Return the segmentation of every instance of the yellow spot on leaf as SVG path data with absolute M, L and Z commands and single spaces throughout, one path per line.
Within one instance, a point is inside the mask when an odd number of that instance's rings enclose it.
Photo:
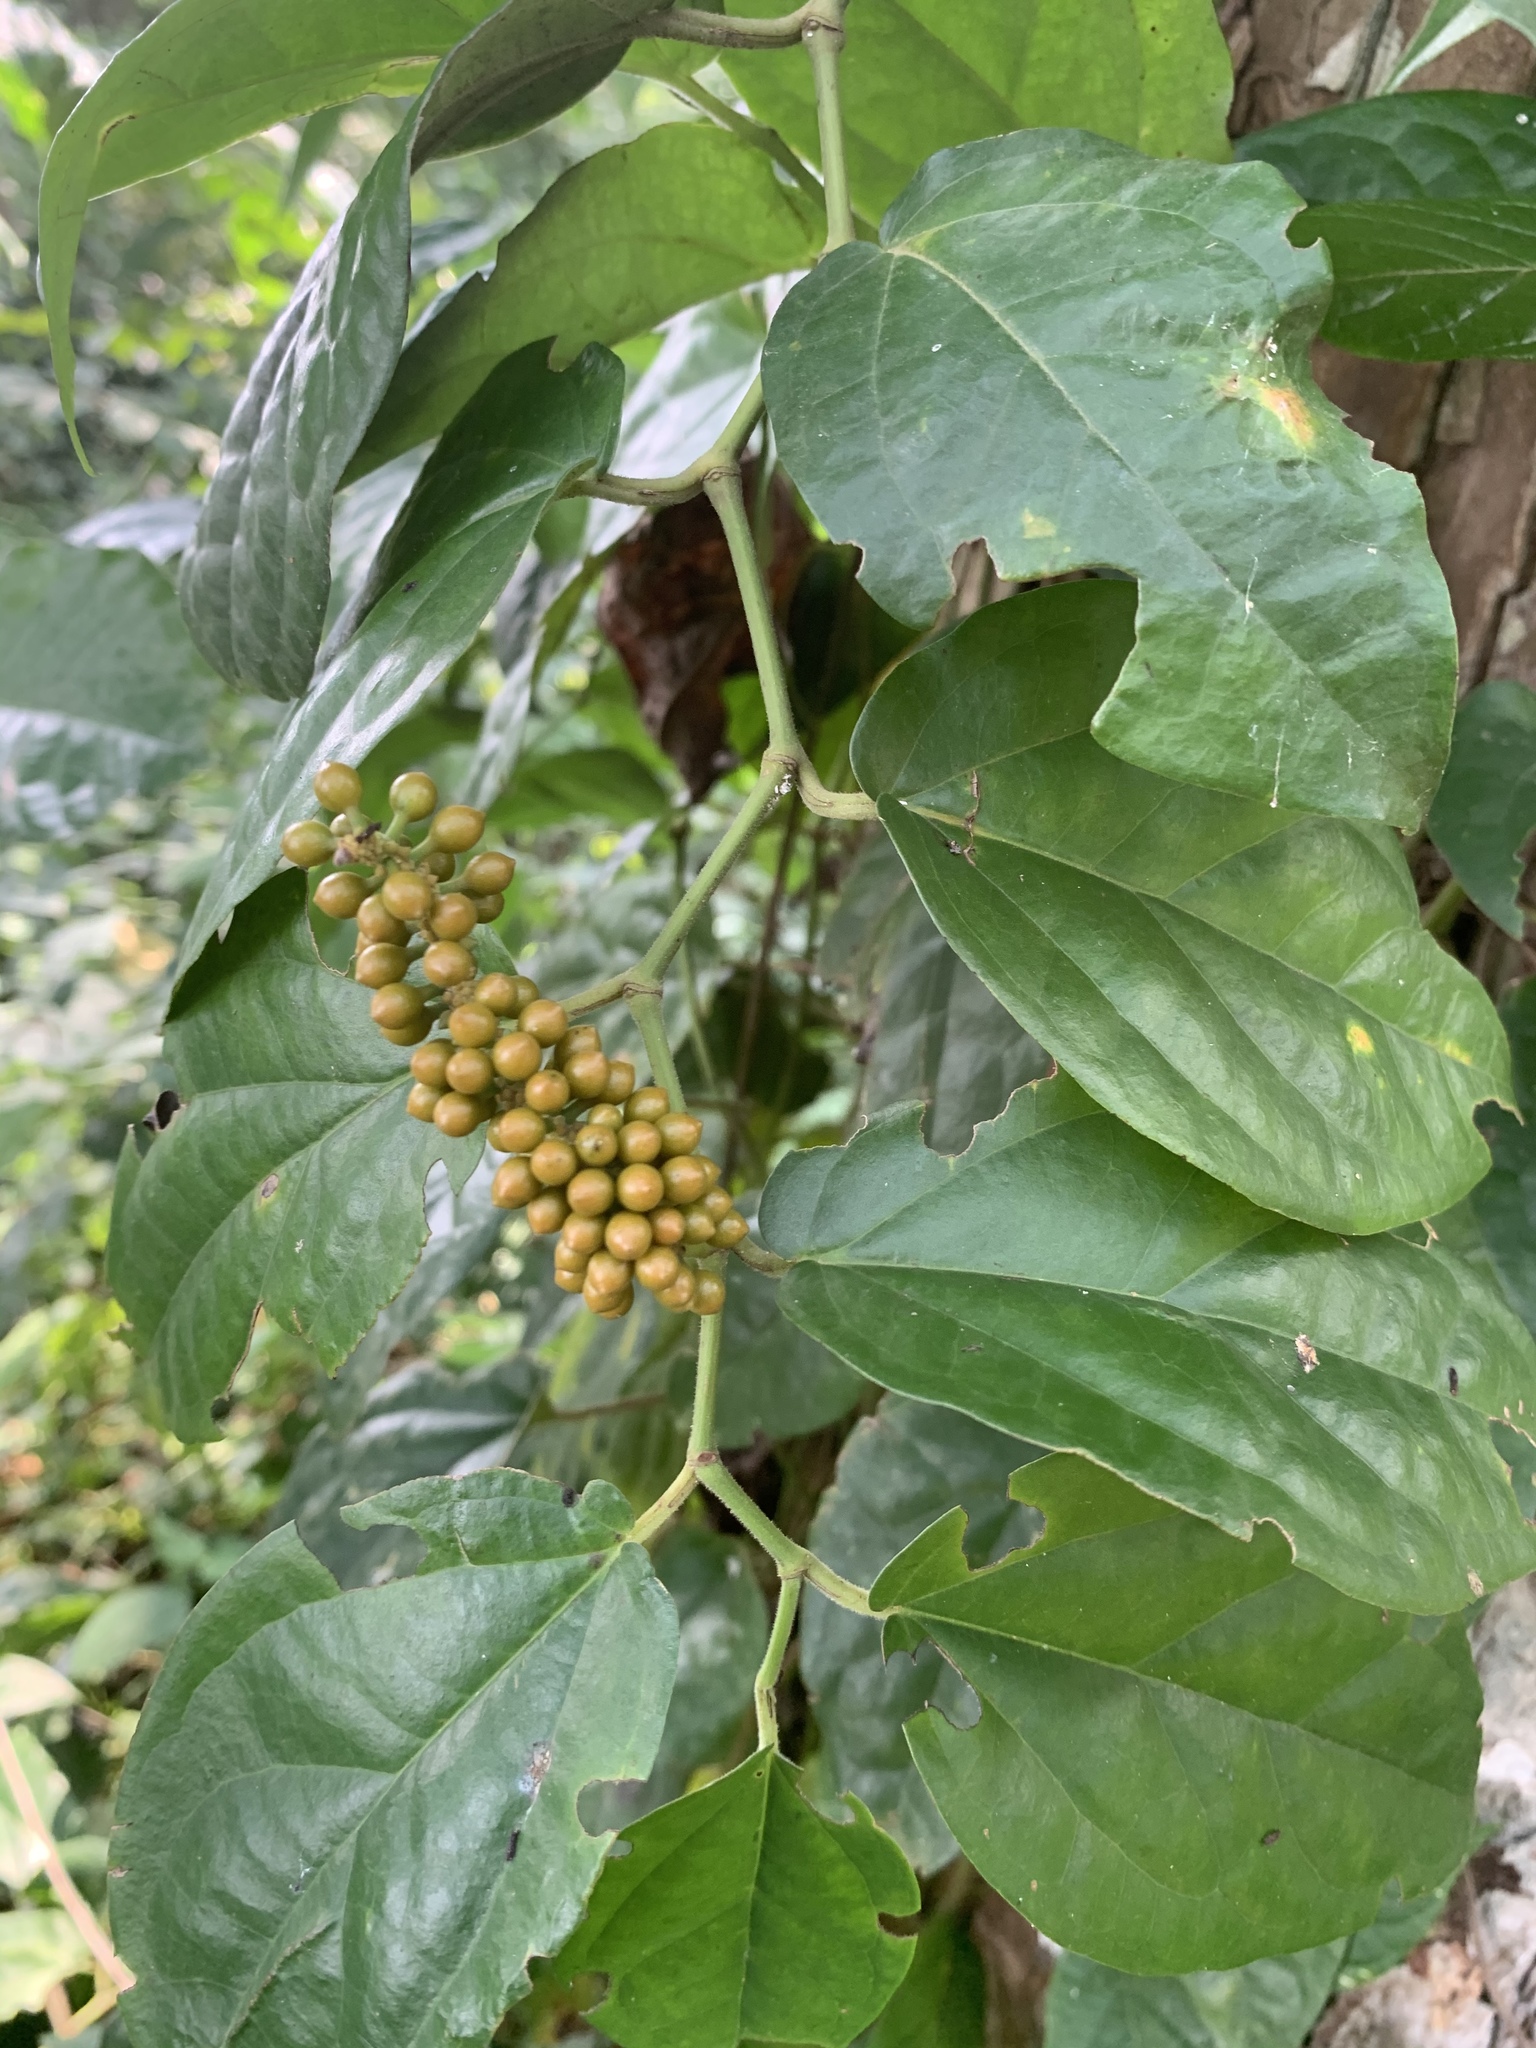
M 1450 1040 L 1439 1041 L 1439 1049 L 1448 1057 L 1459 1063 L 1469 1067 L 1473 1065 L 1473 1059 L 1469 1052 L 1458 1043 Z
M 1374 1043 L 1368 1032 L 1359 1023 L 1352 1023 L 1348 1026 L 1346 1035 L 1350 1046 L 1359 1053 L 1369 1056 L 1375 1052 Z
M 1049 539 L 1056 536 L 1057 528 L 1053 521 L 1026 509 L 1022 516 L 1022 530 L 1025 538 L 1031 540 Z
M 1262 406 L 1272 414 L 1292 442 L 1299 448 L 1309 448 L 1316 439 L 1316 424 L 1300 394 L 1286 385 L 1266 382 L 1258 378 L 1235 371 L 1217 386 L 1223 397 L 1248 400 Z

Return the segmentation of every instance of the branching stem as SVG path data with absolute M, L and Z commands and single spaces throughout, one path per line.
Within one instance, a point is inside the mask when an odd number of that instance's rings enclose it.
M 708 1452 L 693 1460 L 699 1483 L 720 1500 L 774 1562 L 781 1578 L 802 1578 L 839 1606 L 866 1617 L 871 1614 L 867 1592 L 844 1578 L 777 1528 L 724 1467 L 717 1452 Z
M 706 488 L 708 478 L 719 468 L 734 466 L 763 414 L 763 397 L 760 379 L 755 379 L 726 426 L 711 447 L 679 473 L 663 478 L 635 478 L 605 473 L 579 477 L 567 486 L 567 494 L 588 496 L 650 510 L 689 501 Z
M 842 7 L 837 0 L 810 0 L 794 12 L 778 17 L 746 18 L 681 6 L 646 15 L 629 25 L 626 33 L 638 37 L 685 41 L 717 48 L 785 49 L 794 47 L 814 22 L 840 22 Z
M 670 81 L 670 90 L 708 115 L 719 124 L 768 156 L 785 171 L 809 198 L 819 206 L 823 201 L 823 189 L 811 172 L 776 130 L 741 113 L 694 80 Z
M 136 1978 L 119 1956 L 64 1865 L 56 1843 L 40 1811 L 7 1723 L 0 1717 L 0 1772 L 23 1824 L 35 1837 L 44 1851 L 44 1868 L 56 1896 L 103 1972 L 119 1991 L 132 1988 Z
M 839 0 L 839 4 L 822 9 L 822 17 L 808 20 L 802 34 L 811 64 L 815 88 L 828 230 L 824 254 L 856 239 L 848 176 L 840 87 L 840 60 L 845 37 L 841 20 L 847 0 Z M 824 19 L 826 14 L 835 14 L 835 20 Z
M 753 1683 L 759 1750 L 777 1750 L 779 1734 L 776 1689 L 783 1667 L 799 1603 L 801 1579 L 791 1576 L 782 1579 L 772 1628 L 763 1659 Z

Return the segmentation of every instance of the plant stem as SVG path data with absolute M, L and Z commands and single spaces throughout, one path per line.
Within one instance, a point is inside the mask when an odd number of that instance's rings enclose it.
M 723 1314 L 700 1317 L 693 1413 L 688 1449 L 690 1464 L 703 1454 L 714 1450 L 716 1401 L 723 1336 Z
M 764 917 L 763 933 L 749 988 L 741 1026 L 736 1066 L 733 1078 L 735 1097 L 723 1173 L 729 1182 L 742 1130 L 747 1084 L 760 1027 L 763 1004 L 768 986 L 780 912 L 792 858 L 800 812 L 798 799 L 792 792 L 770 896 Z
M 55 1894 L 105 1975 L 120 1991 L 132 1988 L 136 1978 L 119 1956 L 65 1867 L 53 1837 L 39 1809 L 7 1723 L 0 1718 L 0 1772 L 24 1826 L 34 1835 L 45 1851 L 44 1868 Z
M 763 1658 L 754 1682 L 754 1699 L 757 1721 L 759 1750 L 777 1750 L 779 1733 L 776 1694 L 798 1607 L 801 1581 L 794 1576 L 782 1579 L 772 1628 Z
M 648 1509 L 638 1517 L 630 1532 L 628 1540 L 644 1544 L 659 1533 L 687 1501 L 699 1484 L 696 1473 L 691 1463 L 685 1464 L 666 1489 Z
M 1468 900 L 1465 890 L 1453 877 L 1443 885 L 1421 913 L 1421 923 L 1424 929 L 1438 938 L 1446 936 L 1459 912 Z
M 867 1618 L 871 1613 L 867 1592 L 842 1577 L 812 1553 L 785 1536 L 746 1493 L 719 1461 L 717 1452 L 701 1455 L 694 1464 L 699 1482 L 729 1509 L 733 1516 L 774 1561 L 782 1578 L 803 1578 L 834 1603 Z
M 580 477 L 567 486 L 566 494 L 589 496 L 651 510 L 695 498 L 706 487 L 708 477 L 723 466 L 734 466 L 763 413 L 763 397 L 760 379 L 755 379 L 716 442 L 685 469 L 669 477 L 652 479 L 626 477 L 607 473 Z
M 823 199 L 823 189 L 814 176 L 776 130 L 741 113 L 694 80 L 669 81 L 671 90 L 734 134 L 766 154 L 786 172 L 811 200 L 820 205 Z
M 791 1262 L 757 1244 L 749 1236 L 734 1248 L 735 1255 L 754 1270 L 774 1278 L 781 1277 L 790 1270 Z
M 763 818 L 784 791 L 787 779 L 781 761 L 765 766 L 734 819 L 700 869 L 646 954 L 631 968 L 580 993 L 563 1003 L 569 1016 L 584 1014 L 629 995 L 660 992 L 660 978 L 679 950 L 703 906 L 739 858 Z
M 661 994 L 648 991 L 630 996 L 628 1002 L 631 1013 L 640 1031 L 654 1082 L 666 1089 L 670 1107 L 674 1110 L 684 1110 L 686 1105 L 672 1053 L 666 1028 Z
M 824 11 L 834 13 L 835 20 L 813 19 L 807 22 L 803 34 L 814 78 L 828 229 L 824 255 L 854 240 L 855 232 L 848 177 L 840 89 L 840 58 L 844 40 L 842 16 L 846 0 L 839 0 L 837 5 Z
M 630 36 L 686 41 L 719 48 L 790 48 L 800 41 L 810 21 L 831 11 L 827 0 L 811 0 L 793 13 L 769 18 L 742 18 L 681 6 L 664 9 L 630 23 L 626 31 Z

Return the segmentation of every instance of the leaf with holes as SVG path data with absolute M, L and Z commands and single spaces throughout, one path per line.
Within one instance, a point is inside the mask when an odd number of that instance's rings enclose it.
M 409 1054 L 386 1043 L 368 1019 L 369 992 L 322 965 L 310 936 L 303 880 L 292 874 L 276 879 L 239 909 L 228 941 L 195 964 L 178 991 L 166 1028 L 166 1053 L 184 1104 L 141 1161 L 130 1133 L 120 1163 L 109 1250 L 112 1281 L 168 1425 L 189 1442 L 218 1434 L 209 1412 L 245 1355 L 256 1310 L 309 1340 L 328 1370 L 338 1366 L 409 1277 L 427 1235 L 422 1189 L 428 1169 L 441 1159 L 461 1186 L 479 1157 L 481 1138 L 452 1140 L 404 1115 Z
M 423 1576 L 325 1598 L 309 1592 L 284 1612 L 284 1587 L 242 1640 L 223 1629 L 205 1650 L 200 1607 L 166 1670 L 192 1659 L 198 1680 L 175 1727 L 144 1753 L 132 1747 L 118 1803 L 113 1932 L 140 1982 L 124 2003 L 136 2034 L 161 2041 L 244 2040 L 259 2048 L 330 2039 L 368 2048 L 444 2048 L 485 2039 L 525 1984 L 528 1958 L 555 1950 L 576 1921 L 612 1837 L 587 1834 L 577 1815 L 577 1797 L 593 1779 L 645 1775 L 660 1735 L 676 1654 L 676 1616 L 642 1549 L 621 1539 L 630 1517 L 617 1492 L 596 1482 L 580 1499 L 522 1473 L 426 1482 L 370 1504 L 376 1520 L 394 1512 L 429 1539 Z M 265 1573 L 251 1561 L 245 1598 L 261 1597 Z M 273 1570 L 293 1568 L 263 1545 Z
M 791 1153 L 776 1169 L 762 1201 L 763 1238 L 796 1265 L 781 1285 L 784 1313 L 879 1383 L 1053 1448 L 1078 1450 L 1240 1537 L 1271 1520 L 1287 1535 L 1300 1566 L 1356 1598 L 1417 1613 L 1453 1612 L 1478 1592 L 1533 1568 L 1536 1534 L 1524 1522 L 1484 1418 L 1536 1424 L 1536 1346 L 1485 1279 L 1448 1254 L 1391 1236 L 1344 1242 L 1261 1210 L 1129 1131 L 1062 1077 L 1030 1086 L 954 1160 L 923 1147 L 916 1108 L 885 1113 L 845 1147 Z
M 1409 1897 L 1431 1891 L 1463 1860 L 1473 1835 L 1480 1693 L 1459 1617 L 1428 1627 L 1343 1597 L 1295 1568 L 1274 1530 L 1240 1543 L 1076 1456 L 1041 1459 L 1014 1480 L 1014 1492 L 1046 1512 L 1045 1536 L 1027 1553 L 973 1573 L 959 1545 L 964 1513 L 954 1510 L 890 1564 L 870 1592 L 892 1649 L 928 1636 L 979 1695 L 980 1719 L 962 1729 L 933 1707 L 907 1725 L 912 1753 L 941 1812 L 981 1874 L 1053 1939 L 1118 1969 L 1156 1975 L 1225 1967 L 1330 1941 L 1372 1921 L 1389 1879 Z
M 1128 764 L 1095 742 L 1096 712 L 1131 641 L 1134 594 L 1123 582 L 1063 584 L 988 607 L 906 661 L 877 692 L 854 737 L 853 760 L 940 931 L 1024 1027 L 1114 1114 L 1263 1205 L 1342 1232 L 1376 1231 L 1440 1212 L 1465 1193 L 1488 1168 L 1472 1113 L 1480 1100 L 1509 1097 L 1508 1050 L 1493 1007 L 1479 985 L 1421 928 L 1415 892 L 1395 836 L 1381 826 L 1310 816 L 1169 781 Z
M 622 2048 L 736 2048 L 741 2041 L 773 2041 L 843 2048 L 887 2003 L 911 1964 L 912 1943 L 883 1931 L 878 1915 L 915 1913 L 921 1899 L 902 1854 L 854 1800 L 852 1820 L 837 1826 L 814 1811 L 799 1794 L 796 1769 L 776 1753 L 760 1751 L 728 1775 L 626 1828 L 629 1855 L 607 1864 L 584 1923 L 560 1958 L 564 1975 L 599 1969 L 609 1976 L 608 1996 L 592 2017 Z
M 1375 463 L 1312 384 L 1306 353 L 1327 298 L 1327 264 L 1284 238 L 1295 199 L 1269 167 L 1157 163 L 1090 135 L 1038 130 L 948 151 L 928 164 L 885 217 L 881 243 L 839 248 L 784 300 L 765 347 L 763 381 L 786 467 L 831 535 L 863 546 L 865 586 L 895 616 L 926 622 L 950 593 L 954 549 L 981 536 L 1002 577 L 1028 579 L 1108 566 L 1138 579 L 1137 639 L 1093 723 L 1097 739 L 1127 760 L 1162 774 L 1301 808 L 1416 826 L 1444 761 L 1455 693 L 1455 642 L 1446 590 L 1426 544 L 1423 506 L 1412 481 Z

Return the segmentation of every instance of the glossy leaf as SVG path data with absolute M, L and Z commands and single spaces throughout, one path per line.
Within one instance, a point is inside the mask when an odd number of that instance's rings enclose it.
M 660 1734 L 675 1656 L 676 1618 L 640 1547 L 615 1540 L 623 1499 L 600 1485 L 567 1506 L 558 1488 L 516 1473 L 411 1488 L 395 1504 L 417 1529 L 453 1531 L 442 1570 L 294 1607 L 211 1659 L 178 1728 L 140 1761 L 132 1750 L 119 1801 L 113 1932 L 140 1981 L 125 2003 L 134 2032 L 148 2039 L 214 2041 L 237 2033 L 254 2048 L 341 2039 L 360 2048 L 435 2048 L 484 2039 L 526 1983 L 526 1959 L 553 1951 L 576 1920 L 611 1838 L 586 1834 L 576 1814 L 577 1795 L 593 1777 L 644 1775 Z
M 780 1291 L 786 1314 L 880 1383 L 1057 1449 L 1080 1449 L 1141 1485 L 1245 1538 L 1256 1520 L 1276 1522 L 1304 1568 L 1354 1597 L 1419 1613 L 1452 1612 L 1474 1594 L 1531 1568 L 1536 1536 L 1524 1523 L 1482 1418 L 1536 1419 L 1536 1348 L 1486 1281 L 1451 1256 L 1392 1236 L 1344 1242 L 1262 1211 L 1133 1134 L 1062 1077 L 1030 1087 L 954 1161 L 922 1146 L 916 1108 L 885 1113 L 846 1146 L 790 1154 L 771 1178 L 760 1213 L 764 1241 L 797 1264 Z
M 751 1444 L 758 1432 L 772 1440 L 805 1435 L 838 1420 L 855 1405 L 865 1385 L 861 1377 L 782 1315 L 777 1283 L 738 1265 L 729 1275 L 716 1412 L 718 1442 L 727 1449 Z M 692 1329 L 684 1322 L 686 1349 L 693 1352 Z
M 823 1495 L 807 1542 L 817 1555 L 858 1584 L 869 1585 L 898 1552 L 953 1506 L 965 1508 L 967 1553 L 980 1566 L 1027 1545 L 1038 1532 L 1038 1516 L 1007 1499 L 1007 1480 L 1031 1451 L 1019 1438 L 989 1428 L 956 1411 L 889 1394 L 875 1414 L 858 1422 L 839 1455 L 835 1484 Z M 962 1718 L 969 1689 L 931 1646 L 885 1660 L 879 1623 L 839 1608 L 807 1588 L 801 1623 L 801 1669 L 822 1741 L 811 1765 L 818 1795 L 856 1794 L 924 1876 L 950 1862 L 957 1848 L 914 1768 L 902 1730 L 906 1718 L 931 1702 Z
M 321 964 L 310 935 L 303 882 L 294 874 L 276 880 L 239 910 L 228 942 L 199 961 L 183 983 L 166 1026 L 166 1054 L 185 1104 L 140 1163 L 128 1138 L 115 1201 L 108 1264 L 167 1423 L 187 1441 L 217 1435 L 209 1404 L 224 1391 L 245 1353 L 256 1308 L 310 1341 L 324 1365 L 334 1370 L 408 1278 L 427 1235 L 422 1189 L 430 1165 L 442 1159 L 461 1186 L 480 1154 L 480 1138 L 452 1140 L 404 1115 L 409 1054 L 386 1043 L 368 1019 L 369 992 Z
M 1492 681 L 1474 690 L 1458 709 L 1450 760 L 1430 813 L 1428 830 L 1473 902 L 1513 938 L 1523 935 L 1524 915 L 1516 899 L 1524 868 L 1520 850 L 1536 823 L 1536 693 L 1516 682 Z
M 177 615 L 174 591 L 164 575 L 138 553 L 111 553 L 38 539 L 17 544 L 0 563 L 0 626 L 6 652 L 0 695 L 0 839 L 63 839 L 93 824 L 119 797 L 155 795 L 198 762 L 214 685 Z
M 622 398 L 623 372 L 615 357 L 594 349 L 557 376 L 536 345 L 503 363 L 433 452 L 382 549 L 378 587 L 367 595 L 362 623 L 322 670 L 306 698 L 290 714 L 213 867 L 183 943 L 180 967 L 184 974 L 239 902 L 277 867 L 282 829 L 303 809 L 314 770 L 328 758 L 360 763 L 379 740 L 416 708 L 469 644 L 549 503 L 572 474 L 605 465 L 613 450 Z
M 774 2041 L 842 2048 L 884 2007 L 909 1967 L 913 1943 L 884 1933 L 878 1915 L 913 1913 L 921 1902 L 915 1881 L 899 1851 L 855 1801 L 851 1822 L 836 1826 L 814 1811 L 798 1793 L 796 1768 L 774 1753 L 760 1751 L 727 1776 L 625 1829 L 629 1854 L 606 1865 L 584 1923 L 560 1959 L 564 1973 L 602 1970 L 609 1976 L 609 1994 L 592 2019 L 623 2048 L 736 2048 L 741 2041 Z
M 774 320 L 764 357 L 764 387 L 786 466 L 830 534 L 865 548 L 865 587 L 896 617 L 924 623 L 951 592 L 950 559 L 961 542 L 983 537 L 1001 576 L 1026 580 L 1104 565 L 1139 579 L 1137 642 L 1094 723 L 1101 743 L 1146 769 L 1287 805 L 1413 826 L 1420 820 L 1445 756 L 1454 694 L 1455 644 L 1446 592 L 1426 545 L 1422 504 L 1412 481 L 1378 465 L 1312 384 L 1306 353 L 1326 296 L 1326 265 L 1284 239 L 1295 199 L 1267 167 L 1155 163 L 1092 135 L 1038 130 L 962 147 L 929 163 L 886 216 L 881 243 L 842 247 L 791 292 Z
M 357 475 L 444 428 L 503 358 L 541 338 L 554 337 L 553 361 L 567 362 L 592 340 L 613 343 L 646 331 L 683 308 L 812 260 L 823 233 L 806 198 L 780 181 L 769 157 L 721 129 L 698 123 L 670 123 L 649 130 L 632 142 L 599 152 L 566 172 L 501 245 L 493 272 L 472 277 L 411 339 L 352 469 Z
M 985 2040 L 986 1986 L 982 1962 L 965 1928 L 953 1920 L 940 1916 L 929 1921 L 919 1932 L 910 1970 L 880 2019 L 861 2040 L 862 2048 L 981 2048 Z
M 1444 361 L 1473 356 L 1529 357 L 1536 344 L 1536 101 L 1499 93 L 1447 92 L 1377 97 L 1288 122 L 1243 139 L 1238 155 L 1273 163 L 1310 204 L 1290 231 L 1296 243 L 1326 242 L 1336 283 L 1323 331 L 1329 340 L 1356 353 L 1415 361 Z
M 995 0 L 958 6 L 951 0 L 871 0 L 849 25 L 842 70 L 849 170 L 855 204 L 875 222 L 913 172 L 937 150 L 1013 130 L 1041 126 L 1088 129 L 1155 156 L 1224 159 L 1230 154 L 1224 126 L 1232 89 L 1231 63 L 1220 35 L 1196 0 L 1155 9 L 1133 0 L 1094 0 L 1086 7 L 1054 0 L 1026 9 Z M 731 51 L 721 61 L 752 109 L 814 163 L 821 155 L 810 69 L 777 56 Z M 732 0 L 731 14 L 772 15 L 781 11 L 777 0 Z
M 1053 587 L 985 608 L 909 659 L 883 684 L 855 732 L 853 760 L 940 931 L 1034 1037 L 1120 1118 L 1267 1207 L 1349 1233 L 1380 1230 L 1446 1209 L 1487 1171 L 1472 1113 L 1479 1100 L 1509 1095 L 1507 1046 L 1487 995 L 1421 926 L 1413 885 L 1396 838 L 1382 827 L 1306 815 L 1165 780 L 1123 761 L 1095 742 L 1096 714 L 1131 638 L 1134 595 L 1126 583 L 1090 582 Z
M 1333 1988 L 1346 1944 L 1338 1941 L 1297 1954 L 1262 1959 L 1232 1971 L 1204 1971 L 1181 1977 L 1130 1976 L 1070 1953 L 1056 1959 L 1047 1996 L 1045 2048 L 1098 2048 L 1106 2041 L 1156 2042 L 1159 2048 L 1300 2048 Z
M 980 1720 L 962 1730 L 933 1708 L 907 1726 L 913 1755 L 944 1816 L 979 1872 L 1054 1940 L 1120 1969 L 1149 1974 L 1227 1967 L 1329 1941 L 1371 1921 L 1389 1878 L 1409 1896 L 1432 1889 L 1463 1860 L 1472 1835 L 1480 1695 L 1459 1617 L 1431 1628 L 1341 1596 L 1293 1567 L 1281 1536 L 1261 1529 L 1245 1544 L 1146 1495 L 1080 1457 L 1038 1460 L 1013 1486 L 1047 1514 L 1045 1535 L 1029 1553 L 973 1574 L 960 1547 L 961 1511 L 952 1512 L 885 1569 L 870 1595 L 898 1646 L 922 1629 L 981 1698 Z

